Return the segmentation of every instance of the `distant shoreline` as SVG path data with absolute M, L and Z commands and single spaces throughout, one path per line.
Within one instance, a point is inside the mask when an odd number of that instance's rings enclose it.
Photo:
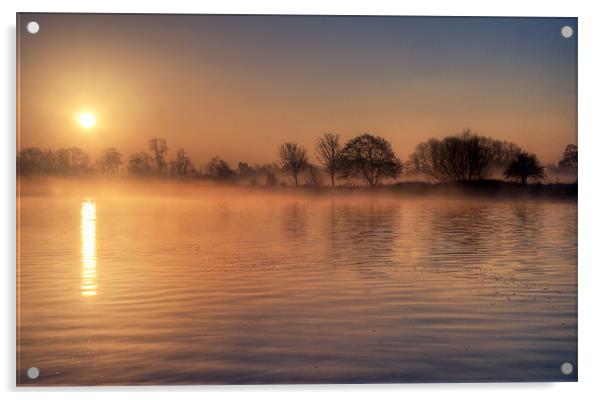
M 467 182 L 441 182 L 433 183 L 418 181 L 407 181 L 381 185 L 374 187 L 345 185 L 335 186 L 308 186 L 279 185 L 274 186 L 233 183 L 218 183 L 206 180 L 146 178 L 75 176 L 71 177 L 35 176 L 21 176 L 17 175 L 17 196 L 62 195 L 73 195 L 83 192 L 102 195 L 125 192 L 153 196 L 204 193 L 213 193 L 217 189 L 244 191 L 251 193 L 259 193 L 345 196 L 346 195 L 369 195 L 426 197 L 461 197 L 487 199 L 538 199 L 565 200 L 578 201 L 578 183 L 536 183 L 522 184 L 498 180 L 486 180 Z
M 549 198 L 572 199 L 577 200 L 578 194 L 578 186 L 577 182 L 571 183 L 538 183 L 522 184 L 497 180 L 481 180 L 483 181 L 465 182 L 441 183 L 409 182 L 403 182 L 397 183 L 391 186 L 391 190 L 418 194 L 432 194 L 506 198 Z
M 434 183 L 414 181 L 398 182 L 374 187 L 360 186 L 314 187 L 308 186 L 296 187 L 283 187 L 291 192 L 298 190 L 315 193 L 354 194 L 384 194 L 418 197 L 464 197 L 490 199 L 545 199 L 578 200 L 578 183 L 539 183 L 523 184 L 494 180 L 483 180 L 468 182 L 440 182 Z

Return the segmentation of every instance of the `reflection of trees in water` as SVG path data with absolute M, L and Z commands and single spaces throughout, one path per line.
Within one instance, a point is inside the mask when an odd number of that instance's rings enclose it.
M 542 226 L 542 222 L 541 211 L 539 207 L 527 204 L 519 204 L 513 205 L 511 213 L 513 218 L 509 223 L 509 234 L 516 238 L 517 247 L 523 248 L 532 246 L 536 244 L 541 234 Z
M 497 203 L 459 206 L 450 208 L 442 207 L 433 212 L 431 223 L 431 255 L 435 257 L 435 264 L 440 258 L 443 263 L 454 264 L 485 264 L 500 257 L 502 253 L 514 253 L 518 256 L 522 251 L 526 250 L 533 253 L 540 239 L 542 225 L 541 210 L 535 205 L 517 203 L 512 205 Z
M 489 288 L 487 294 L 507 298 L 514 296 L 520 288 L 527 289 L 537 284 L 536 276 L 541 273 L 541 262 L 549 262 L 548 255 L 541 252 L 542 218 L 538 205 L 498 203 L 491 203 L 437 208 L 432 211 L 428 240 L 430 244 L 421 265 L 425 271 L 439 273 L 453 273 L 455 277 L 465 279 L 476 279 L 479 284 L 487 282 L 494 285 L 479 288 Z
M 220 228 L 230 228 L 233 224 L 236 228 L 237 220 L 243 216 L 239 215 L 235 215 L 231 201 L 225 201 L 221 200 L 216 202 L 214 210 L 214 216 L 219 222 Z
M 459 268 L 484 264 L 497 253 L 500 230 L 500 221 L 496 221 L 493 209 L 482 205 L 468 205 L 445 207 L 436 207 L 431 210 L 429 239 L 427 244 L 429 259 L 425 266 L 434 268 L 443 267 L 455 267 Z
M 293 201 L 284 205 L 282 213 L 282 217 L 283 231 L 286 237 L 293 239 L 299 239 L 304 237 L 307 235 L 308 227 L 308 210 L 306 205 L 298 201 Z
M 333 201 L 328 211 L 329 215 L 326 219 L 328 223 L 328 236 L 329 250 L 346 264 L 364 267 L 381 267 L 385 265 L 390 265 L 393 259 L 392 255 L 394 251 L 395 243 L 399 235 L 399 226 L 400 210 L 398 204 L 367 203 L 349 204 L 337 204 Z
M 285 238 L 297 240 L 293 245 L 296 254 L 307 255 L 310 259 L 320 253 L 325 267 L 330 266 L 356 269 L 363 274 L 386 276 L 392 267 L 410 268 L 439 273 L 477 274 L 482 278 L 513 278 L 515 273 L 537 262 L 537 253 L 543 256 L 541 247 L 542 211 L 536 204 L 512 204 L 497 202 L 427 204 L 379 201 L 348 201 L 335 199 L 320 207 L 314 219 L 310 210 L 317 210 L 304 202 L 290 202 L 282 208 L 282 225 Z M 322 227 L 316 230 L 315 223 Z

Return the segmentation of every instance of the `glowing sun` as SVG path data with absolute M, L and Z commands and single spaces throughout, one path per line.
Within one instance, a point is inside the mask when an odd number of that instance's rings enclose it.
M 85 129 L 89 129 L 95 126 L 96 124 L 96 118 L 93 114 L 88 112 L 84 112 L 84 113 L 79 114 L 78 119 L 79 124 Z

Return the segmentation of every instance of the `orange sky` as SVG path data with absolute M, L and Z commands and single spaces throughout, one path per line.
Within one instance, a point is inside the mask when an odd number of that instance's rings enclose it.
M 236 165 L 239 160 L 254 163 L 273 162 L 279 144 L 290 140 L 312 148 L 316 138 L 326 131 L 340 133 L 345 140 L 365 131 L 387 137 L 404 162 L 417 143 L 432 137 L 441 137 L 469 127 L 483 135 L 514 142 L 548 162 L 557 161 L 567 143 L 576 143 L 576 35 L 566 40 L 560 34 L 561 26 L 570 25 L 577 31 L 576 19 L 478 18 L 428 18 L 177 16 L 42 14 L 21 14 L 19 22 L 19 145 L 56 148 L 77 145 L 95 156 L 105 147 L 115 146 L 125 155 L 145 149 L 149 137 L 166 137 L 172 155 L 177 148 L 184 148 L 198 165 L 217 155 Z M 84 130 L 76 123 L 76 115 L 86 110 L 95 114 L 99 123 L 92 130 Z M 29 35 L 24 28 L 30 19 L 40 22 L 40 33 Z

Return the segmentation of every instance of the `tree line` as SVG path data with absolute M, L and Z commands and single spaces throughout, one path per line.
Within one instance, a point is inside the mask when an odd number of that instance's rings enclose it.
M 515 144 L 479 135 L 467 129 L 458 134 L 439 139 L 433 138 L 419 144 L 404 164 L 396 155 L 389 141 L 382 137 L 365 133 L 343 143 L 339 134 L 327 133 L 317 139 L 313 151 L 317 164 L 310 162 L 310 153 L 306 148 L 296 143 L 289 142 L 281 144 L 276 152 L 276 162 L 256 166 L 240 161 L 236 170 L 220 157 L 214 157 L 203 166 L 196 167 L 184 149 L 177 149 L 173 158 L 168 159 L 169 148 L 165 139 L 155 138 L 148 141 L 148 150 L 132 154 L 126 160 L 116 148 L 106 148 L 94 162 L 82 149 L 75 147 L 59 149 L 55 151 L 29 147 L 20 150 L 17 156 L 17 172 L 21 175 L 74 175 L 97 174 L 111 176 L 119 175 L 124 171 L 133 176 L 154 177 L 174 177 L 184 179 L 207 179 L 222 182 L 244 182 L 269 185 L 286 184 L 282 179 L 284 175 L 290 176 L 294 185 L 321 186 L 327 177 L 329 186 L 362 184 L 373 187 L 399 178 L 402 173 L 426 177 L 441 182 L 475 181 L 486 179 L 495 171 L 501 171 L 505 179 L 525 184 L 543 179 L 545 175 L 545 169 L 534 154 L 528 153 Z M 575 172 L 577 168 L 577 146 L 570 144 L 566 148 L 557 165 L 546 167 Z

